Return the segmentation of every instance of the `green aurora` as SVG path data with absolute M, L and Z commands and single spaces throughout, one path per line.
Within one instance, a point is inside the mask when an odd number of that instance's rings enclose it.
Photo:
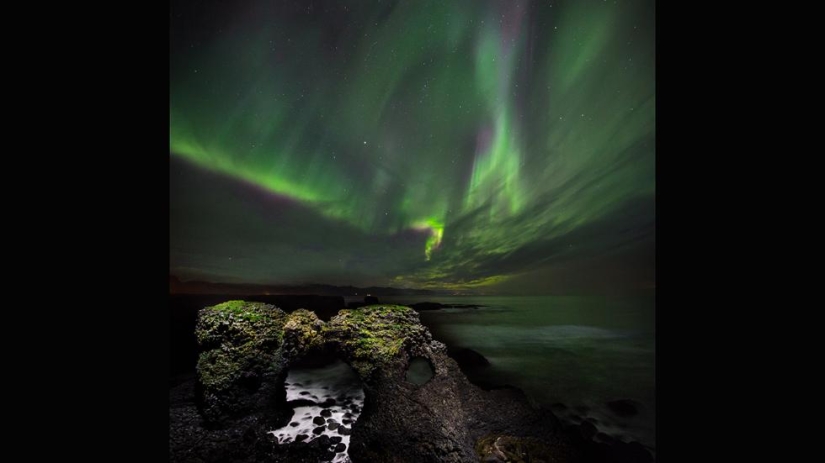
M 654 3 L 650 1 L 362 1 L 346 2 L 242 2 L 244 6 L 183 6 L 172 2 L 170 66 L 170 272 L 185 278 L 257 283 L 320 282 L 452 289 L 495 288 L 520 279 L 533 283 L 568 268 L 627 254 L 650 256 L 655 242 L 655 80 Z M 651 258 L 641 257 L 626 265 L 653 267 Z M 255 191 L 240 193 L 234 183 Z

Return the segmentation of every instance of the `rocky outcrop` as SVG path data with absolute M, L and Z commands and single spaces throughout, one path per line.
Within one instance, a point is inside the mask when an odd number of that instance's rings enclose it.
M 218 446 L 210 454 L 221 455 L 222 445 L 234 461 L 292 461 L 284 458 L 312 458 L 316 451 L 330 451 L 316 442 L 280 445 L 265 432 L 288 423 L 293 413 L 284 400 L 284 383 L 288 368 L 318 353 L 335 356 L 349 364 L 362 380 L 365 400 L 359 419 L 352 424 L 349 454 L 353 462 L 443 462 L 514 461 L 507 455 L 521 455 L 521 461 L 580 462 L 585 454 L 570 440 L 551 411 L 532 407 L 522 392 L 512 387 L 486 391 L 470 383 L 449 355 L 445 345 L 433 339 L 428 329 L 420 324 L 417 311 L 404 306 L 378 305 L 342 311 L 326 323 L 307 310 L 298 310 L 288 315 L 276 308 L 265 304 L 234 301 L 201 310 L 196 333 L 202 350 L 198 364 L 199 410 L 209 431 L 200 430 L 191 415 L 186 430 L 199 435 L 199 445 Z M 432 368 L 432 377 L 421 385 L 407 380 L 406 372 L 413 359 L 424 359 Z M 187 440 L 172 436 L 173 461 L 185 461 Z M 231 429 L 233 438 L 219 440 Z M 202 456 L 199 461 L 220 461 Z
M 608 408 L 615 414 L 620 417 L 630 417 L 635 416 L 638 412 L 638 403 L 632 400 L 628 399 L 620 399 L 607 402 Z
M 231 301 L 201 310 L 196 327 L 196 337 L 201 350 L 197 365 L 197 396 L 201 413 L 208 426 L 219 427 L 236 418 L 258 415 L 276 423 L 281 421 L 285 410 L 284 378 L 280 348 L 283 342 L 286 314 L 275 306 L 254 302 Z

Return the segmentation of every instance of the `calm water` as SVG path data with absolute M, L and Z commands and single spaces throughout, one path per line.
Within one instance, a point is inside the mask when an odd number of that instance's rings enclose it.
M 564 419 L 578 422 L 582 419 L 593 418 L 598 429 L 623 440 L 637 440 L 655 450 L 655 299 L 651 296 L 616 297 L 543 296 L 539 297 L 417 297 L 381 298 L 385 303 L 412 303 L 426 301 L 485 305 L 480 309 L 446 309 L 421 313 L 422 322 L 431 329 L 435 338 L 453 345 L 470 348 L 483 354 L 492 364 L 483 371 L 483 379 L 494 383 L 514 385 L 524 390 L 534 402 L 548 405 L 559 402 L 566 404 L 569 410 L 557 414 Z M 606 408 L 605 402 L 616 399 L 632 399 L 640 404 L 638 416 L 629 418 L 617 417 Z

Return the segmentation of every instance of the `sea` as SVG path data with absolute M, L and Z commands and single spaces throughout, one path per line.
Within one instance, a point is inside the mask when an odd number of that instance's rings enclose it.
M 473 349 L 486 357 L 491 365 L 474 372 L 470 379 L 490 384 L 511 385 L 522 389 L 534 404 L 550 406 L 562 421 L 577 424 L 586 419 L 611 438 L 627 441 L 639 441 L 655 454 L 656 404 L 655 293 L 632 296 L 529 296 L 519 297 L 467 296 L 402 296 L 381 298 L 382 303 L 410 304 L 429 301 L 445 304 L 470 304 L 483 306 L 479 308 L 451 308 L 420 312 L 421 322 L 429 328 L 435 338 L 453 346 Z M 618 400 L 630 401 L 636 410 L 632 416 L 617 413 L 607 403 Z

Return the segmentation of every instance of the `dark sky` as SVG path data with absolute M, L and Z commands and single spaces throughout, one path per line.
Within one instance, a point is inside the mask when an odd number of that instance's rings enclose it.
M 537 294 L 616 291 L 654 287 L 655 242 L 655 79 L 654 2 L 613 0 L 537 1 L 425 0 L 173 2 L 170 9 L 170 273 L 184 280 L 283 284 L 312 282 Z

